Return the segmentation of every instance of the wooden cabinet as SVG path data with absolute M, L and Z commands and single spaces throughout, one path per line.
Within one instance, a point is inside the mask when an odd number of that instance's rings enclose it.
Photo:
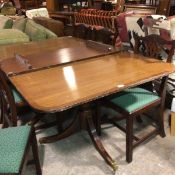
M 24 9 L 33 9 L 41 7 L 43 7 L 43 4 L 44 0 L 10 0 L 16 7 L 20 7 Z
M 46 3 L 48 11 L 57 11 L 58 9 L 58 0 L 46 0 Z
M 168 16 L 169 16 L 170 8 L 171 4 L 171 0 L 159 0 L 159 4 L 157 10 L 157 14 Z
M 64 6 L 68 6 L 69 8 L 72 4 L 76 4 L 78 2 L 88 2 L 88 7 L 92 7 L 94 3 L 94 1 L 92 0 L 46 0 L 47 6 L 48 11 L 59 11 L 57 10 L 62 11 L 64 8 Z M 101 3 L 101 0 L 94 0 L 96 1 L 100 1 Z

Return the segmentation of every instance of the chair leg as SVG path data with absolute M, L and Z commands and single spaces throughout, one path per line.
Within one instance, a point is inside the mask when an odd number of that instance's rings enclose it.
M 36 170 L 36 174 L 38 175 L 42 175 L 42 173 L 39 159 L 38 150 L 37 142 L 35 132 L 33 129 L 32 133 L 33 131 L 32 136 L 32 144 L 31 142 L 32 146 L 32 150 L 35 164 Z
M 159 133 L 161 137 L 165 137 L 166 136 L 164 128 L 164 111 L 162 107 L 160 107 L 160 113 L 159 111 L 160 115 L 158 117 L 158 121 Z
M 127 116 L 126 123 L 126 160 L 128 163 L 132 162 L 133 148 L 133 117 L 131 116 Z
M 143 121 L 140 115 L 136 117 L 136 121 L 139 123 L 143 123 Z
M 36 129 L 38 126 L 35 126 L 41 119 L 45 115 L 41 113 L 36 113 L 35 117 L 32 118 L 28 123 L 28 125 L 29 125 L 35 128 L 35 130 L 38 130 Z M 39 126 L 40 126 L 40 125 Z

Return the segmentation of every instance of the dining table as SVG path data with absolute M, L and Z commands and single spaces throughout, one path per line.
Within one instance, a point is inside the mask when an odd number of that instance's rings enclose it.
M 53 113 L 65 111 L 75 107 L 80 107 L 81 109 L 80 115 L 76 115 L 68 127 L 63 132 L 50 136 L 39 139 L 41 143 L 48 143 L 60 140 L 69 136 L 81 129 L 87 130 L 94 145 L 97 150 L 107 163 L 109 165 L 116 171 L 118 164 L 112 158 L 104 147 L 97 133 L 97 129 L 95 121 L 99 119 L 100 116 L 93 114 L 92 106 L 104 98 L 110 95 L 115 94 L 121 91 L 153 80 L 159 78 L 164 77 L 175 71 L 175 65 L 150 58 L 144 57 L 140 55 L 124 51 L 115 50 L 112 46 L 91 42 L 87 43 L 83 40 L 70 37 L 69 39 L 65 37 L 65 42 L 70 43 L 70 40 L 75 43 L 71 45 L 63 43 L 64 47 L 59 48 L 55 46 L 55 48 L 50 51 L 33 53 L 25 56 L 16 53 L 15 56 L 1 61 L 1 68 L 6 74 L 11 83 L 31 107 L 35 110 L 44 113 Z

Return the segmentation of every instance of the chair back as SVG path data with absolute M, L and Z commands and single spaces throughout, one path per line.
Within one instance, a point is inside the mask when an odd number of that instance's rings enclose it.
M 17 114 L 15 102 L 14 97 L 10 88 L 7 82 L 7 78 L 5 73 L 0 69 L 0 111 L 0 121 L 2 124 L 2 128 L 4 128 L 10 126 L 16 126 L 17 124 Z
M 160 35 L 153 34 L 143 37 L 138 36 L 135 32 L 134 34 L 135 44 L 134 48 L 134 52 L 137 54 L 141 51 L 143 55 L 148 57 L 152 57 L 157 59 L 167 61 L 165 62 L 171 63 L 173 58 L 174 52 L 174 48 L 175 42 L 174 40 L 168 41 L 160 37 Z M 164 102 L 166 94 L 166 87 L 168 79 L 168 77 L 166 76 L 161 79 L 157 80 L 154 80 L 152 83 L 153 87 L 152 89 L 153 91 L 158 93 L 158 95 L 162 98 L 163 102 L 162 101 L 161 105 L 164 105 Z M 167 54 L 167 58 L 165 60 L 161 55 L 162 53 L 166 53 Z M 145 84 L 144 85 L 147 89 L 148 85 L 150 90 L 150 86 L 149 82 Z
M 163 59 L 161 60 L 165 59 L 162 57 L 165 57 L 160 55 L 163 54 L 163 52 L 167 54 L 167 57 L 166 62 L 170 62 L 171 64 L 174 53 L 174 49 L 175 41 L 168 41 L 160 37 L 160 35 L 152 34 L 147 36 L 141 37 L 134 33 L 134 38 L 135 42 L 134 51 L 135 53 L 139 53 L 141 51 L 143 54 L 144 55 L 148 57 L 154 57 L 152 58 Z

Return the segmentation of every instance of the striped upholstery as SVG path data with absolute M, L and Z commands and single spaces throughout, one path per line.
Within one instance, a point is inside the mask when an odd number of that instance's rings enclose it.
M 75 21 L 75 25 L 78 24 L 85 24 L 90 25 L 94 27 L 98 26 L 102 26 L 109 29 L 113 31 L 116 30 L 116 23 L 117 17 L 116 19 L 117 12 L 115 11 L 107 11 L 92 9 L 84 9 L 79 12 L 74 14 Z
M 76 28 L 80 25 L 84 25 L 87 29 L 91 31 L 90 33 L 94 33 L 95 30 L 96 36 L 101 34 L 100 33 L 104 32 L 104 35 L 100 36 L 102 41 L 105 36 L 106 33 L 106 35 L 110 41 L 111 42 L 103 42 L 106 44 L 111 44 L 115 46 L 120 48 L 121 47 L 121 43 L 120 39 L 118 35 L 117 24 L 117 11 L 106 11 L 94 9 L 84 9 L 79 12 L 74 14 L 75 29 Z M 110 32 L 110 36 L 109 34 Z M 106 40 L 105 38 L 104 40 Z M 86 38 L 87 40 L 87 37 Z

